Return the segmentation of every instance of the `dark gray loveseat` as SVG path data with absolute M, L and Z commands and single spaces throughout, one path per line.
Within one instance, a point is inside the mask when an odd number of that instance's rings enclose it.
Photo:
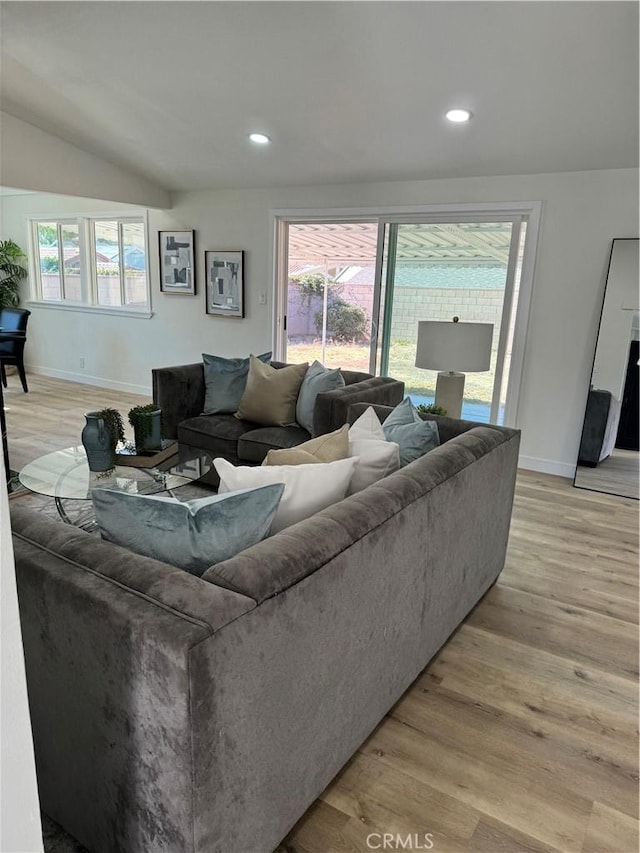
M 203 411 L 205 399 L 205 382 L 203 363 L 153 369 L 152 374 L 154 403 L 163 410 L 163 437 L 177 439 L 185 459 L 199 451 L 222 457 L 234 464 L 261 464 L 270 449 L 290 448 L 309 440 L 312 436 L 307 430 L 298 425 L 282 427 L 264 426 L 235 418 L 232 414 L 204 415 Z M 395 407 L 403 399 L 404 383 L 388 377 L 375 377 L 367 373 L 341 370 L 346 387 L 318 394 L 313 417 L 313 436 L 322 435 L 338 428 L 346 423 L 350 405 L 362 402 Z M 275 368 L 287 366 L 280 362 L 270 362 Z
M 384 479 L 207 570 L 201 578 L 144 557 L 15 504 L 12 513 L 17 580 L 41 807 L 94 853 L 269 853 L 279 842 L 399 698 L 494 581 L 504 565 L 518 455 L 518 431 L 440 418 L 441 446 Z

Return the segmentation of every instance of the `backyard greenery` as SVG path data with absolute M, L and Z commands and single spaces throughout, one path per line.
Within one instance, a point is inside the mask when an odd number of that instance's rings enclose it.
M 328 333 L 333 340 L 344 343 L 357 343 L 366 339 L 367 325 L 365 312 L 359 306 L 348 303 L 339 296 L 331 294 L 328 300 L 326 325 Z M 317 332 L 321 333 L 323 322 L 323 310 L 318 310 L 313 317 Z
M 369 372 L 369 344 L 339 343 L 327 343 L 323 360 L 321 342 L 317 340 L 312 342 L 289 342 L 287 349 L 287 361 L 292 363 L 311 362 L 315 359 L 322 361 L 327 367 L 341 367 L 348 370 Z M 405 382 L 406 393 L 424 396 L 434 396 L 437 373 L 414 367 L 416 343 L 405 340 L 392 340 L 390 344 L 388 375 Z M 489 403 L 492 396 L 493 372 L 467 374 L 465 385 L 465 401 Z

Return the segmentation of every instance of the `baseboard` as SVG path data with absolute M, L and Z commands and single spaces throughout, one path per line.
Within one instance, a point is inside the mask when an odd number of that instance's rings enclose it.
M 150 386 L 142 386 L 125 383 L 85 374 L 87 373 L 78 374 L 36 365 L 26 365 L 27 373 L 37 374 L 93 386 L 115 390 L 138 395 L 148 396 L 152 396 L 152 390 Z
M 527 470 L 554 475 L 570 479 L 573 479 L 575 474 L 575 465 L 564 463 L 558 461 L 520 455 L 518 463 L 518 467 Z

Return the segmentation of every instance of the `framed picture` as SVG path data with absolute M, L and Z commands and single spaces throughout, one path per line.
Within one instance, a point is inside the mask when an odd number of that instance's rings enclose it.
M 196 290 L 195 277 L 195 232 L 190 230 L 159 231 L 160 271 L 160 290 L 164 293 L 195 295 Z
M 205 251 L 206 314 L 239 318 L 244 318 L 243 282 L 243 251 L 212 251 Z

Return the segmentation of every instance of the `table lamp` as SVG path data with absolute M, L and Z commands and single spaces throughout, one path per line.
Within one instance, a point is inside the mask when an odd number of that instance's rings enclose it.
M 446 410 L 449 417 L 460 418 L 461 414 L 465 380 L 465 372 L 481 372 L 489 370 L 490 366 L 493 324 L 483 323 L 459 322 L 459 317 L 453 317 L 453 321 L 419 321 L 415 366 L 420 368 L 440 371 L 437 377 L 435 404 Z

